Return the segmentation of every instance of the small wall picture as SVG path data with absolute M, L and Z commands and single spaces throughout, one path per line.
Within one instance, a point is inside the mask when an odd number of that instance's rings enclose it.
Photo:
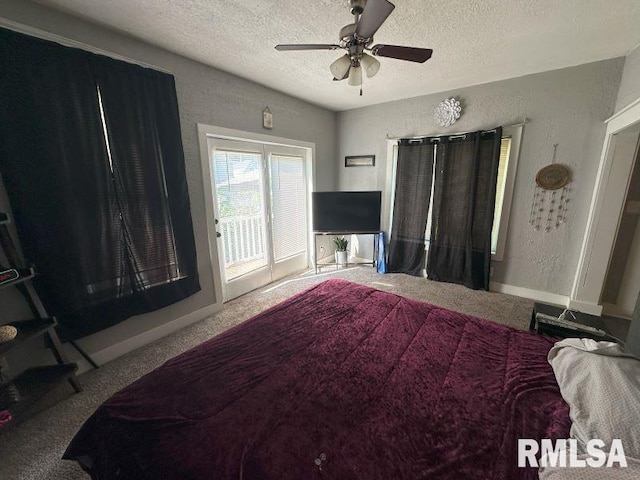
M 345 167 L 356 167 L 371 166 L 375 166 L 375 155 L 361 155 L 359 156 L 345 156 Z

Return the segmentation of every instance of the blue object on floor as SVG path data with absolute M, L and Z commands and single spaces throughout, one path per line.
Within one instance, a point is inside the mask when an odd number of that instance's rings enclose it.
M 386 256 L 386 233 L 381 231 L 378 235 L 377 262 L 377 272 L 382 274 L 387 273 Z

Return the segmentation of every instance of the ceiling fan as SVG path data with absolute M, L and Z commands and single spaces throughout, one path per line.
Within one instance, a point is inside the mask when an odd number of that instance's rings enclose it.
M 347 53 L 332 63 L 330 69 L 335 81 L 340 81 L 348 78 L 349 85 L 362 86 L 362 69 L 370 79 L 379 71 L 380 63 L 374 56 L 392 58 L 420 63 L 423 63 L 431 57 L 433 51 L 429 49 L 380 44 L 371 47 L 374 35 L 394 9 L 395 5 L 387 0 L 349 0 L 350 11 L 354 18 L 354 22 L 343 27 L 340 31 L 338 44 L 281 44 L 274 47 L 280 51 L 319 50 L 328 50 L 345 49 Z

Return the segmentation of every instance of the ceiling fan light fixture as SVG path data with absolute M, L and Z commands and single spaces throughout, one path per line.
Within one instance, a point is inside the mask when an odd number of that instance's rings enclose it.
M 374 77 L 378 72 L 380 68 L 380 62 L 376 59 L 370 55 L 363 53 L 361 60 L 361 64 L 364 68 L 366 74 L 368 78 Z
M 330 70 L 333 75 L 335 79 L 342 79 L 346 76 L 349 69 L 351 65 L 351 61 L 349 55 L 345 54 L 339 58 L 330 65 Z
M 358 86 L 362 85 L 362 68 L 359 64 L 358 66 L 352 66 L 349 72 L 348 84 L 352 86 Z

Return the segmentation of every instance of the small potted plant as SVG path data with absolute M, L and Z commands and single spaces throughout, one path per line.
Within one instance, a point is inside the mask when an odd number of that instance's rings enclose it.
M 334 243 L 336 247 L 335 256 L 335 261 L 338 266 L 345 266 L 347 263 L 347 251 L 348 241 L 342 236 L 334 239 Z

